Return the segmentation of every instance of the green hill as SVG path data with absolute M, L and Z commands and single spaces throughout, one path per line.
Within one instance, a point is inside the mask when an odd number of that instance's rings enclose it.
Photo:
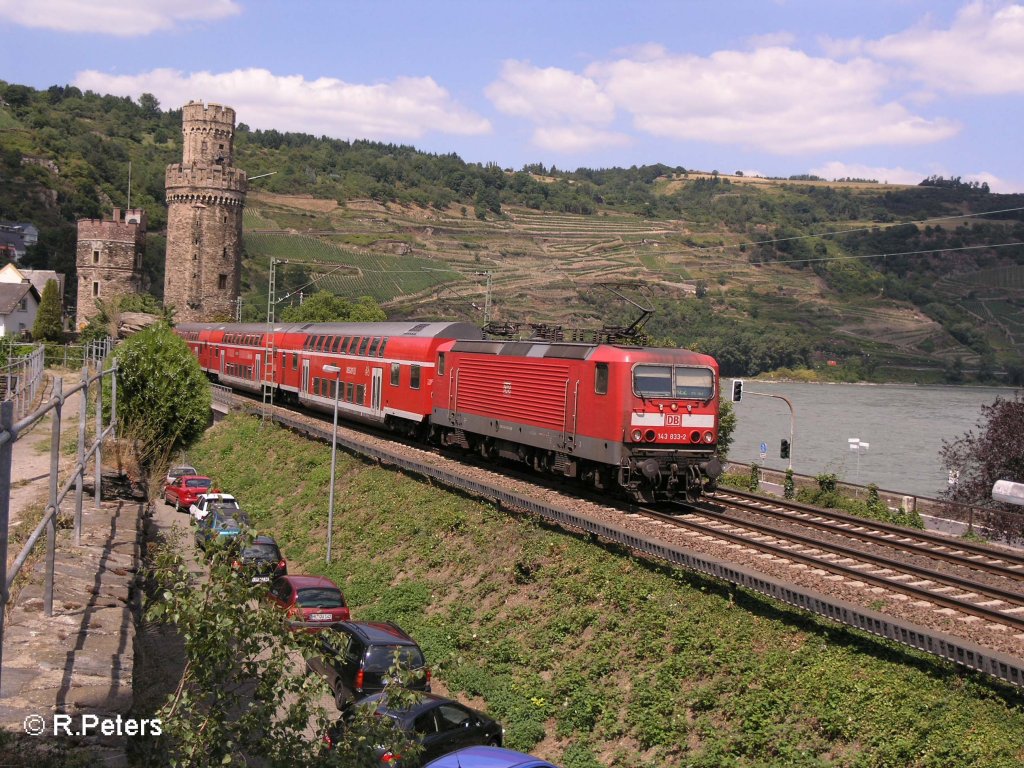
M 249 129 L 244 123 L 237 125 L 235 163 L 252 175 L 275 173 L 253 182 L 245 214 L 244 315 L 252 321 L 266 316 L 269 261 L 286 260 L 277 273 L 278 297 L 323 289 L 351 296 L 372 295 L 395 317 L 447 317 L 482 321 L 486 306 L 491 320 L 594 328 L 632 323 L 638 309 L 603 288 L 602 283 L 625 285 L 624 295 L 658 310 L 646 328 L 660 341 L 698 348 L 718 356 L 726 375 L 749 375 L 781 368 L 815 368 L 821 376 L 937 381 L 986 380 L 1024 382 L 1024 317 L 1021 313 L 1024 254 L 1024 195 L 996 195 L 982 185 L 933 177 L 914 187 L 800 177 L 766 180 L 662 165 L 566 171 L 535 165 L 516 170 L 463 162 L 456 154 L 430 155 L 406 146 Z M 28 262 L 66 272 L 69 291 L 74 291 L 74 222 L 127 204 L 129 161 L 132 169 L 132 204 L 147 208 L 152 236 L 144 267 L 155 296 L 162 290 L 165 165 L 180 160 L 181 110 L 163 110 L 152 96 L 133 101 L 56 86 L 43 91 L 0 82 L 0 219 L 34 221 L 42 235 Z

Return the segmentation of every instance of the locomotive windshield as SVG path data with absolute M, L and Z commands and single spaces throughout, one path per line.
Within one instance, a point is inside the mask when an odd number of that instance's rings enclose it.
M 711 369 L 680 366 L 656 365 L 637 365 L 633 371 L 633 390 L 639 396 L 649 398 L 674 398 L 710 400 L 714 393 L 714 377 Z

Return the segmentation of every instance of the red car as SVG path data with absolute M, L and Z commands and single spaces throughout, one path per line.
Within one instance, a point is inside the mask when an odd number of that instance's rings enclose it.
M 269 592 L 269 599 L 284 611 L 290 627 L 294 629 L 305 629 L 309 631 L 315 631 L 350 619 L 350 613 L 342 593 L 338 586 L 331 580 L 320 576 L 287 575 L 276 579 Z
M 209 492 L 212 486 L 212 481 L 209 477 L 197 475 L 182 475 L 166 486 L 164 490 L 164 500 L 167 505 L 173 505 L 177 511 L 188 511 L 192 505 L 196 504 L 198 497 Z

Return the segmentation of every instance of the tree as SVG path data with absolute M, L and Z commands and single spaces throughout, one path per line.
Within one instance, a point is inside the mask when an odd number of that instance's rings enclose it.
M 415 759 L 419 748 L 396 730 L 389 718 L 379 718 L 365 708 L 355 708 L 353 720 L 340 732 L 332 750 L 324 750 L 319 742 L 331 721 L 320 701 L 327 699 L 327 686 L 322 677 L 307 674 L 303 657 L 323 653 L 318 634 L 290 631 L 281 612 L 265 599 L 266 588 L 239 577 L 232 565 L 240 546 L 255 533 L 246 530 L 241 541 L 211 542 L 207 548 L 209 568 L 206 578 L 198 578 L 176 544 L 161 546 L 150 571 L 151 590 L 146 612 L 149 621 L 173 626 L 183 646 L 184 656 L 177 685 L 154 715 L 160 720 L 162 734 L 139 749 L 142 765 L 206 766 L 228 764 L 257 764 L 289 768 L 315 764 L 351 768 L 376 764 L 374 745 L 386 744 L 397 753 Z M 386 693 L 390 707 L 411 702 L 416 695 L 397 686 L 388 686 Z
M 991 509 L 994 514 L 986 521 L 1005 535 L 1021 536 L 1024 531 L 1024 519 L 1019 509 L 991 500 L 992 487 L 998 479 L 1024 483 L 1024 397 L 1019 389 L 1011 401 L 997 397 L 994 403 L 982 407 L 976 433 L 972 430 L 952 442 L 944 441 L 940 454 L 944 468 L 948 470 L 956 480 L 943 495 L 949 501 Z
M 135 334 L 115 349 L 114 357 L 118 366 L 117 413 L 122 437 L 127 440 L 134 454 L 144 481 L 164 468 L 158 465 L 172 454 L 191 444 L 201 436 L 210 420 L 211 397 L 207 382 L 187 344 L 164 323 L 160 322 Z
M 736 425 L 736 415 L 731 401 L 721 396 L 719 402 L 719 420 L 717 450 L 717 455 L 723 460 L 727 458 L 729 450 L 733 441 L 733 435 Z
M 367 296 L 361 297 L 354 302 L 327 292 L 322 291 L 314 294 L 298 305 L 285 308 L 280 315 L 283 322 L 381 322 L 387 319 L 386 314 L 372 298 Z
M 38 310 L 32 330 L 33 340 L 40 341 L 63 342 L 63 337 L 61 302 L 58 285 L 55 280 L 49 280 L 45 285 Z

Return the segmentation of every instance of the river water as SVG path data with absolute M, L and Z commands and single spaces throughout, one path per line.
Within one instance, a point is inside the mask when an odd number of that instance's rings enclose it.
M 780 458 L 780 441 L 790 437 L 790 408 L 776 395 L 790 399 L 795 415 L 795 431 L 791 451 L 792 467 L 796 473 L 813 475 L 827 472 L 836 474 L 841 480 L 864 485 L 875 482 L 880 488 L 933 498 L 947 488 L 948 476 L 938 456 L 943 440 L 951 441 L 976 428 L 981 416 L 981 406 L 993 403 L 997 397 L 1012 398 L 1015 390 L 1004 388 L 758 382 L 746 380 L 741 401 L 733 404 L 738 419 L 729 459 L 738 462 L 755 462 L 768 468 L 786 470 L 790 461 Z M 722 396 L 731 397 L 732 380 L 722 379 Z M 869 445 L 851 451 L 850 438 Z M 761 443 L 767 444 L 766 458 L 760 458 Z

